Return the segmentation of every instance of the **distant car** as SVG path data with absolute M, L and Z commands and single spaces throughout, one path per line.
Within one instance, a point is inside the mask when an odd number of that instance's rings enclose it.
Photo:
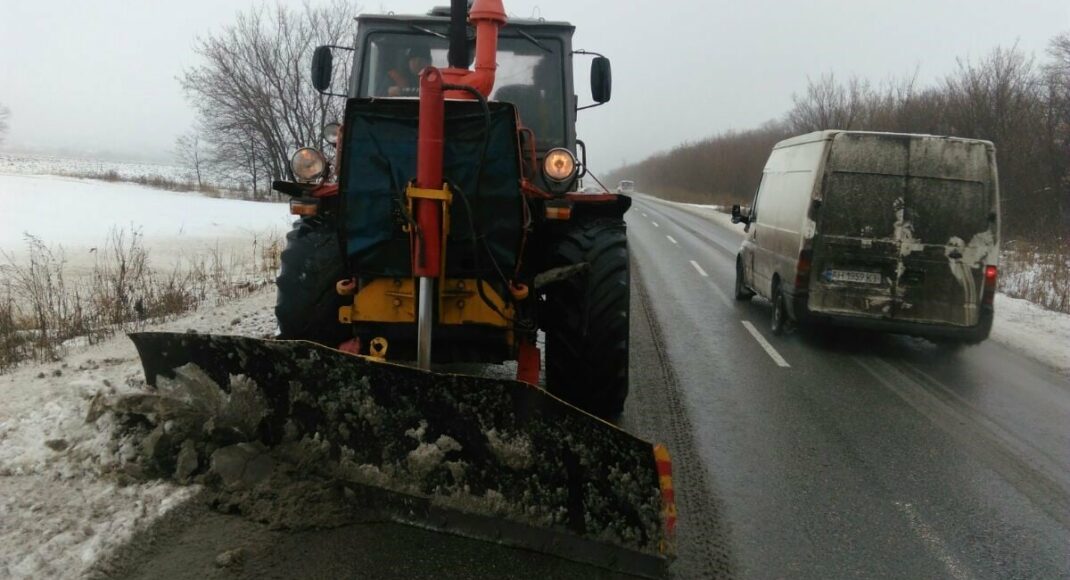
M 772 332 L 779 335 L 791 319 L 803 324 L 833 324 L 915 335 L 951 342 L 977 343 L 990 336 L 999 253 L 999 198 L 994 146 L 988 141 L 923 135 L 834 131 L 822 131 L 778 142 L 767 162 L 750 212 L 734 206 L 732 222 L 745 224 L 747 233 L 738 256 L 735 295 L 741 301 L 757 294 L 773 302 Z
M 629 180 L 623 180 L 618 183 L 617 192 L 619 194 L 629 194 L 634 193 L 634 182 Z

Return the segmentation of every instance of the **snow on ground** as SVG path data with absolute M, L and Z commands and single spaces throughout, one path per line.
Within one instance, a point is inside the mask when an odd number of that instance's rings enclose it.
M 1028 301 L 1012 298 L 999 292 L 996 296 L 994 325 L 990 339 L 1054 369 L 1066 377 L 1070 375 L 1070 314 L 1049 310 Z M 679 207 L 724 226 L 742 238 L 743 232 L 742 227 L 731 223 L 731 216 L 723 212 L 722 206 L 675 203 L 644 195 L 644 199 Z
M 110 395 L 138 390 L 144 379 L 133 344 L 123 335 L 103 343 L 78 349 L 61 362 L 24 366 L 7 375 L 0 375 L 0 496 L 0 578 L 76 578 L 82 576 L 93 563 L 196 493 L 196 487 L 180 487 L 164 483 L 138 483 L 122 476 L 128 448 L 114 442 L 111 415 L 105 415 L 92 424 L 85 421 L 93 397 L 99 393 Z M 273 291 L 266 290 L 213 310 L 199 312 L 160 326 L 158 330 L 215 332 L 264 337 L 274 335 Z
M 1049 310 L 1026 300 L 1012 298 L 1000 293 L 996 295 L 995 307 L 996 318 L 991 335 L 991 339 L 1055 369 L 1065 376 L 1070 377 L 1070 315 Z
M 82 174 L 102 175 L 113 173 L 124 179 L 161 177 L 168 180 L 179 181 L 187 179 L 190 172 L 186 169 L 175 165 L 156 163 L 107 161 L 55 156 L 11 153 L 0 153 L 0 173 L 41 175 Z
M 36 236 L 48 245 L 61 244 L 68 250 L 93 248 L 103 244 L 113 228 L 138 228 L 144 233 L 146 246 L 166 252 L 223 239 L 251 240 L 253 236 L 269 230 L 288 232 L 292 219 L 286 204 L 210 198 L 196 193 L 177 193 L 127 183 L 99 181 L 61 177 L 0 174 L 0 249 L 11 253 L 24 249 L 24 233 Z

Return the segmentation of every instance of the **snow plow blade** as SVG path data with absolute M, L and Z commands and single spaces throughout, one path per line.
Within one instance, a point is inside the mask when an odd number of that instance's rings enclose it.
M 558 399 L 539 388 L 515 381 L 431 372 L 355 356 L 309 342 L 265 340 L 234 336 L 169 333 L 131 333 L 150 385 L 170 381 L 195 367 L 228 394 L 237 385 L 253 385 L 263 397 L 256 429 L 260 445 L 271 448 L 295 441 L 312 441 L 329 447 L 330 478 L 346 488 L 347 509 L 402 523 L 528 549 L 639 576 L 661 577 L 672 558 L 675 514 L 667 452 L 633 436 Z

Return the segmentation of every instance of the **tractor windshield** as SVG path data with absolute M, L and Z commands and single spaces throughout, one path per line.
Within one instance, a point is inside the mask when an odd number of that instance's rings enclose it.
M 519 111 L 522 124 L 535 133 L 539 150 L 564 145 L 566 116 L 565 112 L 563 50 L 561 42 L 554 38 L 538 38 L 540 46 L 524 38 L 500 37 L 498 48 L 496 82 L 490 99 L 513 103 Z M 365 46 L 358 95 L 364 97 L 415 97 L 419 70 L 426 66 L 447 68 L 447 39 L 418 34 L 395 32 L 371 33 Z

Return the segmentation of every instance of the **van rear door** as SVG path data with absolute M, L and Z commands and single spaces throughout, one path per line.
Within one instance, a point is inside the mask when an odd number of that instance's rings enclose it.
M 912 135 L 843 133 L 836 136 L 831 149 L 813 249 L 813 274 L 809 287 L 812 312 L 884 318 L 898 321 L 972 326 L 978 322 L 984 265 L 995 262 L 996 198 L 991 146 L 985 142 Z

